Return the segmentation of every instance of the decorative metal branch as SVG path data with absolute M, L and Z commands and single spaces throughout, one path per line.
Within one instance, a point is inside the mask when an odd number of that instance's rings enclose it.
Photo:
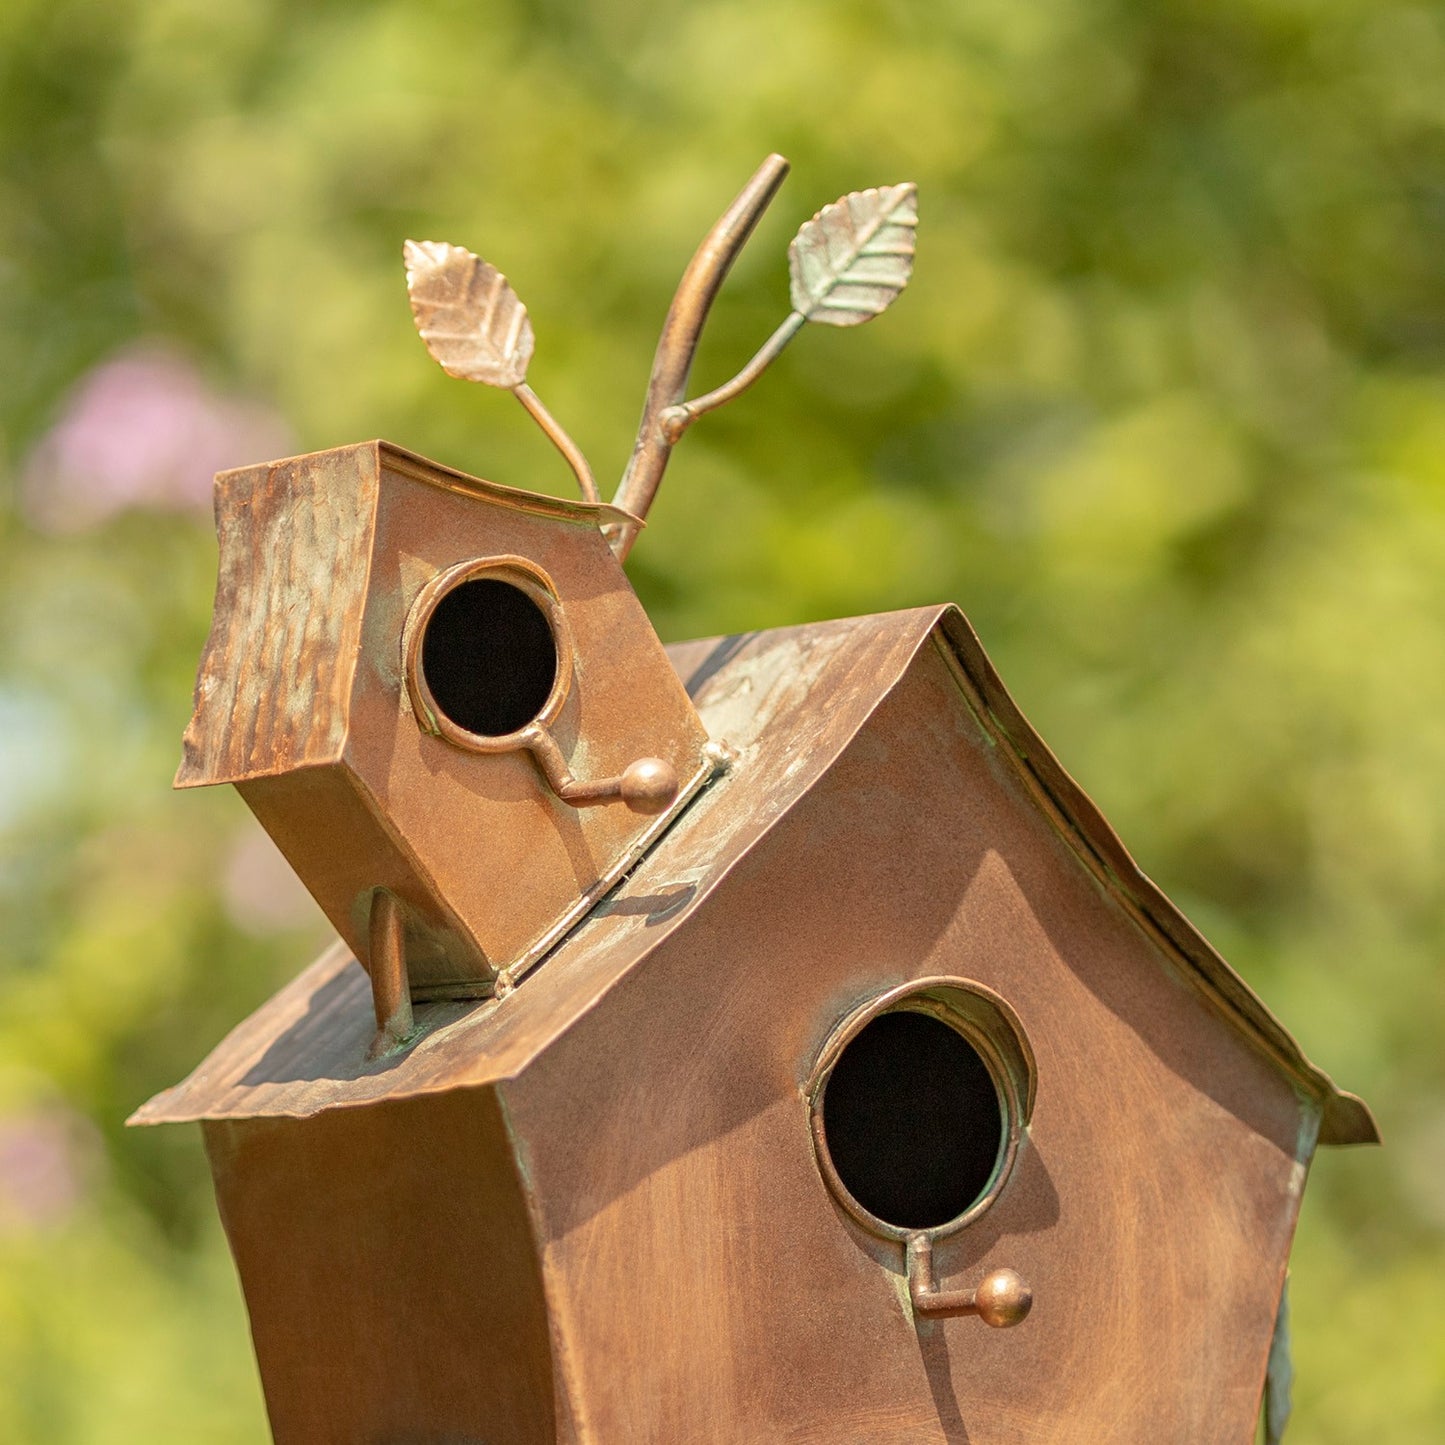
M 582 452 L 524 380 L 536 343 L 527 310 L 500 271 L 468 250 L 445 243 L 406 241 L 404 249 L 408 291 L 416 326 L 430 354 L 449 375 L 511 391 L 567 461 L 587 502 L 600 501 L 593 474 Z
M 684 400 L 686 382 L 706 314 L 729 268 L 786 174 L 789 164 L 779 155 L 769 157 L 706 238 L 684 274 L 666 320 L 655 359 L 646 406 L 632 456 L 614 501 L 639 521 L 606 527 L 615 554 L 624 561 L 657 491 L 673 446 L 697 418 L 733 399 L 755 381 L 808 320 L 841 327 L 860 324 L 883 312 L 904 289 L 912 273 L 918 215 L 916 185 L 909 183 L 851 193 L 820 211 L 800 229 L 789 248 L 791 312 L 740 372 L 723 385 L 690 402 Z
M 668 312 L 656 352 L 638 437 L 613 503 L 633 519 L 604 527 L 613 551 L 624 561 L 653 501 L 675 444 L 697 419 L 734 398 L 752 384 L 808 321 L 837 326 L 854 326 L 884 312 L 911 279 L 918 217 L 916 185 L 909 183 L 854 192 L 825 207 L 800 228 L 789 248 L 791 312 L 734 378 L 696 399 L 685 400 L 686 386 L 703 325 L 728 271 L 788 172 L 789 162 L 775 154 L 769 156 L 706 236 L 685 271 Z M 429 352 L 448 374 L 511 391 L 565 458 L 588 502 L 600 500 L 592 472 L 580 449 L 525 382 L 536 339 L 525 307 L 498 269 L 463 248 L 440 242 L 405 242 L 408 291 L 417 328 Z
M 731 266 L 788 173 L 789 162 L 780 155 L 770 154 L 703 240 L 684 273 L 667 314 L 654 359 L 645 406 L 634 449 L 613 504 L 643 520 L 659 486 L 676 437 L 669 437 L 663 418 L 670 409 L 682 402 L 695 351 L 709 310 Z M 618 524 L 604 529 L 619 559 L 625 560 L 639 528 L 631 524 Z

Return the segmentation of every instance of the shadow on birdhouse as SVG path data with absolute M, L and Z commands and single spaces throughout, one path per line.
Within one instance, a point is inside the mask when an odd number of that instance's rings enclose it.
M 584 458 L 526 382 L 532 326 L 504 276 L 459 247 L 408 242 L 408 284 L 421 337 L 449 373 L 511 390 L 569 460 L 583 497 L 571 503 L 477 480 L 378 441 L 223 474 L 216 480 L 221 580 L 177 785 L 235 784 L 327 913 L 340 941 L 135 1121 L 203 1120 L 222 1215 L 245 1290 L 272 1428 L 278 1441 L 1251 1441 L 1264 1394 L 1271 1440 L 1288 1414 L 1282 1284 L 1305 1175 L 1316 1144 L 1374 1141 L 1369 1110 L 1309 1063 L 1278 1021 L 1146 876 L 1015 707 L 963 617 L 949 606 L 661 646 L 622 569 L 681 434 L 752 382 L 807 321 L 849 326 L 884 311 L 909 280 L 918 210 L 911 184 L 858 192 L 820 211 L 792 242 L 790 315 L 731 383 L 688 401 L 687 371 L 712 298 L 787 168 L 772 156 L 702 243 L 666 316 L 634 458 L 612 504 L 602 503 Z

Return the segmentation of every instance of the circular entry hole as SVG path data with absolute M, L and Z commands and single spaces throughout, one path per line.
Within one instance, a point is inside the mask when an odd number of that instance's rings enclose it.
M 888 1226 L 908 1230 L 936 1228 L 960 1216 L 987 1191 L 1006 1143 L 1005 1119 L 998 1089 L 981 1055 L 961 1033 L 930 1014 L 902 1009 L 881 1014 L 866 1024 L 842 1050 L 826 1082 L 821 1108 L 827 1150 L 839 1180 L 863 1209 Z
M 527 725 L 542 711 L 554 687 L 558 664 L 557 646 L 547 615 L 525 591 L 497 577 L 484 577 L 462 582 L 439 600 L 426 623 L 421 645 L 421 668 L 436 708 L 461 729 L 487 738 L 508 735 Z

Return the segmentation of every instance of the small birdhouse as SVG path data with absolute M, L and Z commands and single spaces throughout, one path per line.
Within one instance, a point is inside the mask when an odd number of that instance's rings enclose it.
M 513 391 L 573 464 L 584 499 L 571 503 L 470 478 L 379 441 L 224 474 L 216 480 L 221 579 L 177 784 L 235 783 L 336 927 L 337 944 L 231 1034 L 189 1078 L 140 1109 L 135 1122 L 202 1120 L 220 1208 L 245 1293 L 272 1429 L 279 1442 L 1164 1442 L 1252 1442 L 1264 1396 L 1269 1439 L 1283 1429 L 1289 1372 L 1281 1306 L 1290 1242 L 1315 1145 L 1376 1141 L 1369 1109 L 1315 1068 L 1264 1005 L 1148 878 L 1018 711 L 960 612 L 940 607 L 662 647 L 622 571 L 674 444 L 696 419 L 742 390 L 807 321 L 850 325 L 883 311 L 908 280 L 918 210 L 912 185 L 859 192 L 819 212 L 793 242 L 791 314 L 733 382 L 689 402 L 687 370 L 707 308 L 786 167 L 772 157 L 703 242 L 668 313 L 634 460 L 612 505 L 602 504 L 582 456 L 525 383 L 531 323 L 500 273 L 458 247 L 408 243 L 409 288 L 423 340 L 449 371 Z
M 620 878 L 714 769 L 703 727 L 598 525 L 615 511 L 479 483 L 378 442 L 223 474 L 216 480 L 221 556 L 217 606 L 177 785 L 233 782 L 307 884 L 343 939 L 371 971 L 387 1020 L 406 999 L 488 997 L 524 973 Z

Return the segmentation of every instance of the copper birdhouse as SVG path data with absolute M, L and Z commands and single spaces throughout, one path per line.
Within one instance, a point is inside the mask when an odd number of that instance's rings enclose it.
M 500 273 L 459 247 L 409 242 L 408 281 L 421 336 L 449 372 L 511 390 L 570 460 L 584 499 L 571 503 L 477 480 L 378 441 L 228 473 L 216 479 L 221 582 L 177 784 L 234 782 L 335 925 L 337 945 L 229 1036 L 190 1078 L 143 1107 L 136 1122 L 202 1120 L 223 1218 L 246 1296 L 272 1429 L 278 1442 L 1178 1442 L 1251 1442 L 1265 1397 L 1269 1439 L 1284 1428 L 1288 1353 L 1279 1318 L 1290 1241 L 1315 1144 L 1375 1141 L 1369 1110 L 1313 1066 L 1263 1004 L 1147 877 L 1017 710 L 962 615 L 949 606 L 662 647 L 622 570 L 674 445 L 690 424 L 746 387 L 807 321 L 849 326 L 885 310 L 909 279 L 918 209 L 911 184 L 853 193 L 808 221 L 791 248 L 792 311 L 733 382 L 688 401 L 687 371 L 708 306 L 787 167 L 772 156 L 701 245 L 667 315 L 634 459 L 612 505 L 602 504 L 582 455 L 526 383 L 531 321 Z

